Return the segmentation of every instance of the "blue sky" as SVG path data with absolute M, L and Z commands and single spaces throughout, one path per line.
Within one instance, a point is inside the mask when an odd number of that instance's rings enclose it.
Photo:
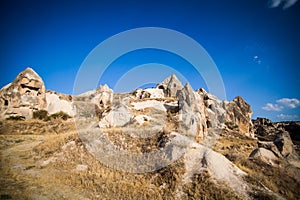
M 0 37 L 0 88 L 12 81 L 18 73 L 28 67 L 32 67 L 43 79 L 48 89 L 71 94 L 76 75 L 82 63 L 86 57 L 99 43 L 116 34 L 130 29 L 142 27 L 162 27 L 178 31 L 192 38 L 202 45 L 214 61 L 219 70 L 224 82 L 227 99 L 231 100 L 236 96 L 240 95 L 251 105 L 254 113 L 252 118 L 261 117 L 268 117 L 274 121 L 287 120 L 300 120 L 300 98 L 299 87 L 300 61 L 299 57 L 300 47 L 300 3 L 295 0 L 232 0 L 164 1 L 153 0 L 149 1 L 138 0 L 134 1 L 69 1 L 65 0 L 41 1 L 0 1 L 0 24 L 1 28 Z M 100 84 L 107 83 L 111 88 L 122 75 L 135 66 L 150 63 L 159 63 L 169 66 L 183 74 L 195 89 L 202 87 L 208 88 L 201 77 L 187 61 L 169 52 L 158 50 L 146 49 L 129 53 L 122 56 L 110 65 L 100 79 Z

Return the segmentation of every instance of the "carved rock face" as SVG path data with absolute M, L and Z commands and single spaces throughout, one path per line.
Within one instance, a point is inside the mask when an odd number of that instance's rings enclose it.
M 0 112 L 1 118 L 6 118 L 10 116 L 22 116 L 26 118 L 31 118 L 34 110 L 46 109 L 46 92 L 44 83 L 40 76 L 31 68 L 28 68 L 22 72 L 17 76 L 13 82 L 4 87 L 0 91 Z
M 181 83 L 175 75 L 171 75 L 171 76 L 167 78 L 161 83 L 157 85 L 158 90 L 159 89 L 163 89 L 164 93 L 166 97 L 176 97 L 178 91 L 180 91 L 183 87 Z

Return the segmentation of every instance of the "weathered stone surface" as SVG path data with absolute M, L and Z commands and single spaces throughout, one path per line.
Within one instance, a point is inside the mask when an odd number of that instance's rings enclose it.
M 235 98 L 234 99 L 234 100 L 226 104 L 226 121 L 227 123 L 238 127 L 239 131 L 243 134 L 247 134 L 251 137 L 253 132 L 252 129 L 252 123 L 251 119 L 252 111 L 249 104 L 245 102 L 243 98 L 239 96 Z
M 18 75 L 13 82 L 7 85 L 0 90 L 0 112 L 1 118 L 6 118 L 10 116 L 22 116 L 26 118 L 31 118 L 33 111 L 47 108 L 46 107 L 46 92 L 44 83 L 40 76 L 31 68 L 27 68 L 27 69 L 20 73 Z
M 176 75 L 172 74 L 174 75 L 172 75 L 164 80 L 163 82 L 158 84 L 157 87 L 158 89 L 162 89 L 166 97 L 176 97 L 178 91 L 182 89 L 183 87 L 181 83 L 176 76 Z
M 277 157 L 285 160 L 294 165 L 295 165 L 296 162 L 297 167 L 299 162 L 299 157 L 294 147 L 294 145 L 292 141 L 288 132 L 280 129 L 275 129 L 277 132 L 273 138 L 275 138 L 271 141 L 258 141 L 258 146 L 260 150 L 260 152 L 266 150 L 268 150 L 272 152 Z M 269 122 L 268 121 L 267 125 L 261 125 L 263 126 L 272 127 L 274 128 L 273 124 Z M 257 149 L 251 153 L 250 157 L 253 157 L 254 154 L 257 154 Z M 264 161 L 270 164 L 269 160 L 267 159 L 261 159 Z M 263 120 L 264 122 L 267 120 Z
M 164 93 L 163 89 L 153 88 L 148 88 L 143 90 L 140 88 L 136 89 L 132 94 L 133 94 L 135 98 L 139 99 L 152 98 L 164 98 Z
M 196 107 L 195 102 L 195 95 L 193 90 L 189 84 L 186 84 L 185 87 L 177 92 L 177 97 L 179 101 L 179 131 L 184 135 L 194 138 L 198 135 L 200 134 L 199 131 L 199 127 L 198 122 L 200 122 L 200 118 L 199 113 L 196 112 L 195 107 Z
M 222 100 L 217 99 L 217 97 L 208 93 L 204 94 L 203 93 L 204 103 L 204 104 L 206 108 L 206 120 L 207 128 L 215 129 L 219 129 L 224 127 L 225 119 L 226 115 L 225 106 L 225 102 L 220 101 Z
M 100 86 L 96 89 L 96 93 L 94 97 L 92 98 L 91 102 L 97 104 L 98 104 L 103 107 L 109 107 L 111 104 L 113 100 L 113 90 L 108 87 L 108 85 L 104 84 L 106 85 Z
M 262 161 L 272 165 L 275 165 L 275 163 L 278 159 L 272 151 L 264 148 L 259 148 L 255 149 L 250 155 L 250 158 L 254 158 L 262 160 Z
M 293 154 L 295 150 L 294 149 L 294 145 L 292 141 L 288 132 L 286 131 L 280 131 L 276 136 L 274 143 L 282 155 L 282 156 L 287 157 L 292 154 Z
M 76 113 L 75 107 L 74 107 L 72 102 L 72 98 L 70 95 L 66 95 L 51 91 L 47 91 L 46 94 L 46 99 L 47 105 L 46 109 L 50 115 L 51 114 L 56 113 L 62 111 L 66 113 L 70 116 L 74 116 Z
M 278 131 L 277 129 L 277 125 L 272 122 L 271 120 L 264 118 L 257 118 L 257 119 L 252 121 L 253 125 L 253 131 L 255 135 L 259 137 L 263 137 L 269 139 L 269 140 L 273 140 L 275 136 Z
M 121 127 L 125 125 L 131 121 L 131 117 L 132 117 L 128 109 L 124 106 L 120 106 L 120 107 L 115 108 L 112 110 L 103 118 L 101 120 L 99 123 L 99 127 L 102 128 L 117 127 Z
M 258 141 L 258 147 L 260 148 L 264 148 L 270 150 L 278 157 L 282 157 L 280 152 L 277 147 L 274 143 L 275 142 L 268 142 L 262 141 Z

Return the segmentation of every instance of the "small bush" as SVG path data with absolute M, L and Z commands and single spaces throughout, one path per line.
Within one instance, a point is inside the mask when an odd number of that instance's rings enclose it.
M 34 112 L 33 113 L 33 117 L 34 119 L 47 120 L 45 121 L 49 120 L 48 112 L 45 110 L 39 110 Z
M 13 120 L 16 121 L 25 120 L 25 117 L 21 116 L 11 116 L 5 119 L 9 120 Z
M 71 118 L 68 114 L 62 111 L 55 113 L 51 115 L 50 114 L 50 118 L 56 119 L 60 119 L 67 120 L 69 118 Z

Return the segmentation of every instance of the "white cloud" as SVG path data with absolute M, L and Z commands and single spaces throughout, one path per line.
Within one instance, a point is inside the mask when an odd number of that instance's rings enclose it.
M 261 108 L 268 111 L 280 111 L 286 108 L 291 109 L 292 109 L 296 108 L 300 106 L 300 100 L 299 100 L 295 98 L 283 98 L 275 101 L 277 102 L 275 103 L 268 103 L 264 106 Z
M 269 0 L 269 6 L 270 8 L 274 8 L 279 7 L 282 3 L 283 7 L 282 7 L 284 10 L 294 5 L 298 0 Z
M 300 106 L 300 102 L 299 100 L 295 98 L 290 98 L 292 99 L 288 98 L 283 98 L 276 101 L 279 105 L 280 104 L 284 106 L 284 107 L 291 108 L 295 108 L 299 106 Z
M 270 0 L 269 3 L 270 7 L 273 8 L 277 7 L 281 4 L 282 0 Z
M 294 5 L 298 0 L 287 0 L 283 7 L 283 9 L 286 9 Z
M 268 111 L 280 111 L 284 108 L 283 107 L 278 105 L 278 104 L 267 103 L 264 107 L 261 108 Z
M 298 118 L 300 116 L 296 115 L 292 115 L 280 114 L 278 115 L 277 116 L 277 117 L 283 120 L 293 120 Z

